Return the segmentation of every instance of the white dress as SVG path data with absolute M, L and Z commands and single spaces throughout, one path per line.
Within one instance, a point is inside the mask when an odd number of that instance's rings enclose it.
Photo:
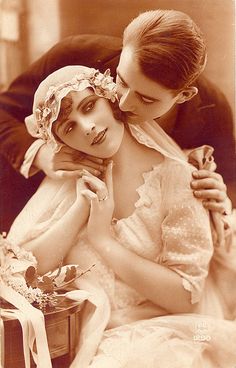
M 192 314 L 169 315 L 159 307 L 147 300 L 135 290 L 119 279 L 89 244 L 86 237 L 86 231 L 82 231 L 67 257 L 67 263 L 77 263 L 85 269 L 95 263 L 92 274 L 78 280 L 77 287 L 87 289 L 91 294 L 90 303 L 97 307 L 92 311 L 87 303 L 83 318 L 79 350 L 71 367 L 114 368 L 134 367 L 177 368 L 236 368 L 236 308 L 235 275 L 236 263 L 232 252 L 230 256 L 221 249 L 214 252 L 209 215 L 203 208 L 201 202 L 194 197 L 190 188 L 191 177 L 193 168 L 181 160 L 172 158 L 172 154 L 166 154 L 164 160 L 150 171 L 143 174 L 143 183 L 137 190 L 139 197 L 133 213 L 127 218 L 112 221 L 113 236 L 125 247 L 141 256 L 171 269 L 181 276 L 183 287 L 191 293 L 191 301 L 195 308 Z M 36 193 L 16 220 L 11 229 L 9 236 L 11 240 L 20 244 L 39 235 L 50 227 L 64 215 L 75 199 L 75 180 L 59 181 L 45 179 Z M 160 146 L 156 146 L 142 130 L 135 128 L 133 135 L 142 143 L 164 152 Z

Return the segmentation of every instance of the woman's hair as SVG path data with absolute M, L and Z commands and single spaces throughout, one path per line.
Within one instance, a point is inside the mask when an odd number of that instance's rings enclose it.
M 61 123 L 65 121 L 69 116 L 73 109 L 73 101 L 71 96 L 69 92 L 61 101 L 60 110 L 56 121 L 57 123 Z
M 193 84 L 193 83 L 203 70 L 206 63 L 206 46 L 201 31 L 189 16 L 179 11 L 171 10 L 156 10 L 144 12 L 137 17 L 125 28 L 123 42 L 123 47 L 128 46 L 132 47 L 136 59 L 143 74 L 154 81 L 170 89 L 179 91 Z

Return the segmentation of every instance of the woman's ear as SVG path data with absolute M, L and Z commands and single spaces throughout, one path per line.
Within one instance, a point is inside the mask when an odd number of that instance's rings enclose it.
M 191 86 L 186 88 L 179 93 L 178 98 L 176 102 L 176 103 L 180 104 L 185 102 L 193 98 L 198 92 L 198 91 L 197 87 Z

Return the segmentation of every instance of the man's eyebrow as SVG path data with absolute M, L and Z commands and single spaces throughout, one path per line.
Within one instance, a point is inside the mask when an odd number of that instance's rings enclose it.
M 152 101 L 159 101 L 159 99 L 152 97 L 142 94 L 137 91 L 134 91 L 134 93 L 135 93 L 140 96 L 140 97 L 145 98 Z M 116 72 L 118 76 L 124 85 L 128 86 L 127 84 L 120 74 L 118 70 L 116 70 Z

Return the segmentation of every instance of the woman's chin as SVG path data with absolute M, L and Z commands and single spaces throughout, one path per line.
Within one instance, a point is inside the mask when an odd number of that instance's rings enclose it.
M 106 149 L 104 149 L 104 151 L 99 153 L 98 157 L 102 159 L 107 159 L 111 158 L 119 151 L 120 145 L 115 146 L 111 147 L 110 147 Z

